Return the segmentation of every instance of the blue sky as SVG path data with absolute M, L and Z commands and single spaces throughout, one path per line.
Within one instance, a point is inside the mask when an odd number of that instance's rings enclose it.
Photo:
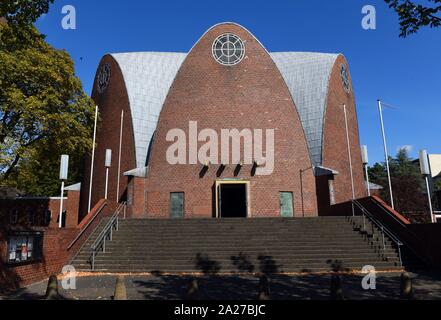
M 209 27 L 219 22 L 232 21 L 241 24 L 253 33 L 269 51 L 311 51 L 335 53 L 343 53 L 349 61 L 357 102 L 361 142 L 368 145 L 371 162 L 383 161 L 383 149 L 376 100 L 380 98 L 398 108 L 384 111 L 390 153 L 394 155 L 400 146 L 411 146 L 411 155 L 416 158 L 419 149 L 426 148 L 431 153 L 441 153 L 441 29 L 424 29 L 417 34 L 404 39 L 398 37 L 399 28 L 397 15 L 382 1 L 378 0 L 321 0 L 273 1 L 249 0 L 230 2 L 206 0 L 202 1 L 168 0 L 155 1 L 135 0 L 57 0 L 48 13 L 36 23 L 41 32 L 47 35 L 47 41 L 57 48 L 66 49 L 75 61 L 76 72 L 83 82 L 86 92 L 90 94 L 97 66 L 102 56 L 110 52 L 145 51 L 170 51 L 187 52 Z M 366 31 L 361 26 L 363 5 L 374 5 L 377 11 L 377 29 Z M 64 30 L 61 26 L 62 15 L 61 8 L 65 5 L 72 5 L 76 8 L 77 30 Z

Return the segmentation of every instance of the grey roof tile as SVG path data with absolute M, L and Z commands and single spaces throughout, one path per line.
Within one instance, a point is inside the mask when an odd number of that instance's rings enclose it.
M 128 93 L 134 128 L 137 167 L 142 168 L 146 166 L 147 155 L 149 144 L 155 131 L 159 116 L 169 90 L 187 54 L 183 53 L 143 52 L 121 53 L 112 55 L 118 63 L 123 74 Z M 298 111 L 305 133 L 312 162 L 316 166 L 320 166 L 322 162 L 322 147 L 323 127 L 329 79 L 334 64 L 338 56 L 337 54 L 310 53 L 304 52 L 281 52 L 270 54 L 280 71 L 289 89 Z

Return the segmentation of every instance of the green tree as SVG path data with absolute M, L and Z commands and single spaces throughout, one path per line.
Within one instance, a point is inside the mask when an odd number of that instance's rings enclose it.
M 389 160 L 394 199 L 395 206 L 396 210 L 402 213 L 411 220 L 417 222 L 427 221 L 430 219 L 426 191 L 425 182 L 420 172 L 419 162 L 414 160 L 409 157 L 407 149 L 404 148 L 399 150 L 395 158 L 390 157 Z M 369 169 L 369 175 L 371 181 L 383 187 L 380 195 L 385 201 L 389 202 L 390 196 L 386 167 L 385 163 L 377 163 Z
M 429 26 L 431 28 L 435 28 L 441 26 L 441 18 L 437 15 L 441 13 L 441 0 L 426 0 L 424 5 L 422 4 L 417 4 L 413 1 L 405 0 L 385 0 L 389 7 L 396 11 L 399 17 L 401 34 L 400 37 L 407 37 L 407 36 L 418 32 L 420 28 Z
M 58 172 L 60 154 L 69 154 L 71 158 L 70 168 L 71 182 L 77 182 L 80 178 L 82 155 L 92 148 L 91 134 L 93 123 L 94 108 L 92 100 L 84 93 L 81 82 L 75 75 L 73 62 L 67 51 L 55 49 L 48 44 L 34 26 L 28 25 L 18 28 L 13 24 L 0 24 L 0 184 L 17 188 L 30 195 L 56 195 L 59 189 Z M 21 13 L 16 15 L 18 21 L 35 21 L 37 13 L 22 13 L 26 18 L 18 18 Z M 14 1 L 22 4 L 30 1 Z M 35 1 L 42 4 L 47 1 Z M 38 6 L 35 12 L 41 12 Z
M 441 180 L 439 177 L 434 183 L 434 190 L 437 191 L 441 191 Z
M 16 25 L 27 26 L 31 25 L 42 15 L 47 13 L 49 9 L 49 5 L 55 1 L 53 0 L 2 0 L 0 3 L 0 17 L 5 17 L 11 25 Z

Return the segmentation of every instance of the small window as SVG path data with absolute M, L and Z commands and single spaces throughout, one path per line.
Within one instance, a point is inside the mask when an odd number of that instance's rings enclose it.
M 35 212 L 32 208 L 28 208 L 26 211 L 26 215 L 28 224 L 33 226 L 34 225 L 36 224 L 36 216 Z
M 49 226 L 52 219 L 52 214 L 51 210 L 46 210 L 44 218 L 44 224 L 45 226 Z
M 171 218 L 184 218 L 185 198 L 185 194 L 182 192 L 175 192 L 170 194 L 170 214 Z
M 12 225 L 16 225 L 18 222 L 18 210 L 13 210 L 11 211 L 10 212 L 10 224 Z
M 42 233 L 21 233 L 19 234 L 15 234 L 8 237 L 8 258 L 7 260 L 9 264 L 18 264 L 32 262 L 41 260 L 42 256 L 43 248 L 43 237 Z
M 290 218 L 294 217 L 293 202 L 293 193 L 291 192 L 280 192 L 279 196 L 280 198 L 280 210 L 281 216 L 286 218 Z

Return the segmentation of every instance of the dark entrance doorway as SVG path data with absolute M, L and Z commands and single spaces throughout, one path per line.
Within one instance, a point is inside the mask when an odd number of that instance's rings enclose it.
M 247 218 L 247 184 L 221 184 L 219 187 L 219 212 L 221 218 Z

